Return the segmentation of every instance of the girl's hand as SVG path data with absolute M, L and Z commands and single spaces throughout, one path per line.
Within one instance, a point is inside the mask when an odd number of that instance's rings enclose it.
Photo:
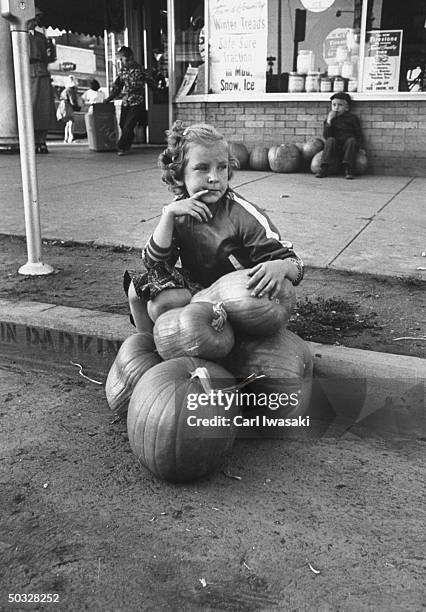
M 185 199 L 177 200 L 163 207 L 163 213 L 175 217 L 189 215 L 201 222 L 208 222 L 212 217 L 212 213 L 206 204 L 199 199 L 200 198 L 208 193 L 208 190 L 202 190 Z
M 247 284 L 247 288 L 252 290 L 251 295 L 255 297 L 262 297 L 267 294 L 271 300 L 276 298 L 282 286 L 283 281 L 286 276 L 287 265 L 285 260 L 275 260 L 258 264 L 254 267 L 248 270 L 248 276 L 251 277 Z

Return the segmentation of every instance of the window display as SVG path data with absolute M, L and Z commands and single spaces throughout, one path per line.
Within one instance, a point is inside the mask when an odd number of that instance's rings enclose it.
M 268 54 L 276 57 L 275 70 L 280 76 L 280 86 L 274 91 L 310 93 L 349 90 L 349 82 L 352 91 L 357 91 L 361 21 L 361 11 L 356 0 L 339 0 L 337 9 L 336 2 L 321 0 L 287 0 L 283 2 L 276 0 L 269 0 Z M 273 79 L 269 78 L 269 91 L 273 90 Z M 286 85 L 288 73 L 288 88 Z
M 175 78 L 174 91 L 181 97 L 196 94 L 219 94 L 231 97 L 261 93 L 289 93 L 297 95 L 345 91 L 376 94 L 426 91 L 426 3 L 422 0 L 406 0 L 402 3 L 396 0 L 229 0 L 192 0 L 185 2 L 174 0 L 175 12 Z

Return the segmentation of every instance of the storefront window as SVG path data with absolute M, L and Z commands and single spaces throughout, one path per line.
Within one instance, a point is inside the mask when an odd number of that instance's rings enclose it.
M 192 94 L 203 94 L 205 90 L 205 74 L 204 19 L 205 9 L 203 0 L 192 0 L 186 1 L 174 0 L 175 26 L 175 77 L 174 90 L 177 96 L 184 96 Z
M 296 0 L 193 0 L 189 2 L 175 0 L 176 45 L 175 58 L 175 91 L 180 96 L 207 93 L 229 95 L 281 92 L 299 94 L 344 91 L 378 94 L 385 93 L 426 91 L 426 4 L 424 0 Z
M 361 18 L 362 0 L 269 0 L 268 54 L 270 65 L 267 90 L 272 91 L 305 92 L 326 92 L 342 90 L 357 91 L 358 87 Z
M 363 80 L 363 92 L 390 92 L 394 91 L 409 92 L 417 92 L 426 91 L 426 78 L 425 74 L 426 54 L 426 4 L 424 0 L 407 0 L 403 2 L 395 0 L 369 0 L 369 7 L 371 15 L 371 27 L 367 26 Z

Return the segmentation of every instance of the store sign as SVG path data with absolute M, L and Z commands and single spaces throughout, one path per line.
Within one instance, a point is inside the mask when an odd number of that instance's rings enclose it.
M 308 10 L 314 12 L 321 12 L 326 10 L 334 4 L 335 0 L 301 0 L 304 7 Z
M 353 28 L 337 28 L 328 33 L 324 41 L 323 48 L 323 56 L 325 61 L 328 65 L 345 61 L 351 56 L 359 54 L 359 46 L 355 38 L 355 34 Z
M 209 7 L 209 30 L 210 34 L 209 57 L 210 67 L 209 88 L 211 93 L 232 94 L 260 92 L 264 92 L 266 85 L 267 29 L 267 0 L 210 0 Z
M 76 64 L 72 62 L 62 62 L 61 65 L 61 69 L 66 72 L 68 71 L 72 71 L 76 70 Z
M 368 92 L 390 92 L 399 90 L 399 82 L 402 42 L 402 30 L 377 30 L 366 32 L 366 43 L 363 76 L 363 91 Z

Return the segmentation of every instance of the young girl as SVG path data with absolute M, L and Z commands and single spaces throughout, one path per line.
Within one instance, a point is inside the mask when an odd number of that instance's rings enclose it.
M 79 110 L 77 90 L 77 82 L 71 74 L 68 78 L 67 85 L 60 95 L 60 100 L 62 101 L 64 110 L 62 114 L 62 119 L 65 123 L 64 143 L 72 143 L 74 139 L 73 131 L 74 117 L 74 111 Z
M 126 271 L 124 285 L 128 295 L 133 320 L 138 331 L 149 330 L 159 315 L 167 310 L 188 304 L 196 292 L 210 285 L 222 276 L 238 269 L 247 268 L 247 285 L 253 296 L 268 295 L 271 300 L 277 295 L 286 277 L 296 286 L 303 278 L 303 261 L 293 252 L 291 243 L 281 241 L 278 231 L 263 212 L 231 189 L 228 184 L 237 162 L 230 156 L 226 140 L 213 126 L 197 123 L 186 128 L 178 120 L 168 132 L 168 145 L 159 158 L 159 164 L 163 171 L 163 180 L 176 195 L 175 199 L 163 207 L 160 220 L 142 253 L 142 258 L 147 271 L 140 273 Z M 179 257 L 182 268 L 174 267 Z

